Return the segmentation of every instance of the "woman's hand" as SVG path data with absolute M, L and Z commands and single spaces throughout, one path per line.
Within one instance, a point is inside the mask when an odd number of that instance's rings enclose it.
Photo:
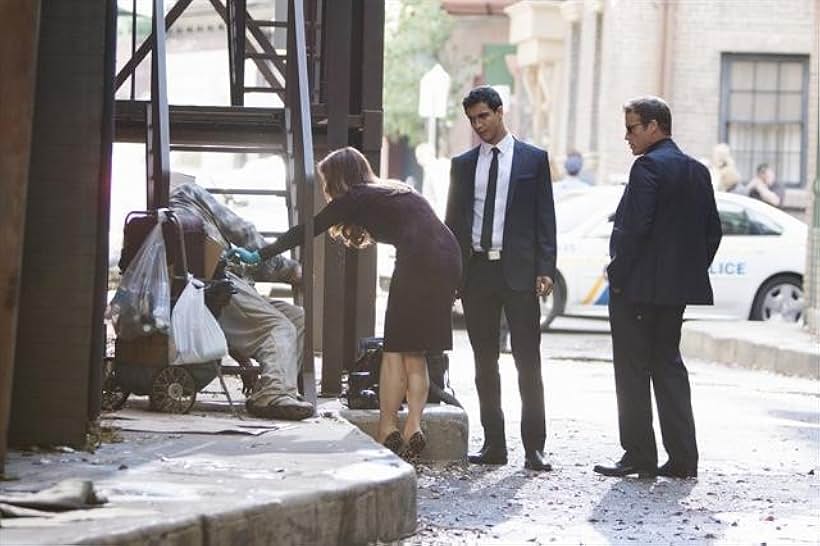
M 258 264 L 262 261 L 258 251 L 252 251 L 241 247 L 237 247 L 232 249 L 228 253 L 228 257 L 229 259 L 235 256 L 239 258 L 243 262 L 249 264 Z

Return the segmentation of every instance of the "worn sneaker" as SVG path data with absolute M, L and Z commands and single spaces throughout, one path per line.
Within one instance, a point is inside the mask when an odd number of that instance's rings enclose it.
M 314 405 L 290 395 L 282 395 L 265 406 L 261 406 L 254 403 L 251 399 L 246 402 L 246 408 L 250 414 L 258 417 L 288 420 L 302 420 L 314 416 Z

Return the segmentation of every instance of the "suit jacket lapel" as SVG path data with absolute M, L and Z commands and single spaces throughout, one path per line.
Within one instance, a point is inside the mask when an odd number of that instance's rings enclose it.
M 477 161 L 479 156 L 479 146 L 470 151 L 470 154 L 467 159 L 467 166 L 465 174 L 466 178 L 464 182 L 466 185 L 465 199 L 463 204 L 465 208 L 464 213 L 467 220 L 468 228 L 468 233 L 472 233 L 473 221 L 473 210 L 475 198 L 475 178 L 477 165 Z
M 523 147 L 519 141 L 516 138 L 514 141 L 513 158 L 509 180 L 505 212 L 509 212 L 513 201 L 513 196 L 515 189 L 519 170 L 518 166 L 523 158 L 522 156 L 523 152 Z

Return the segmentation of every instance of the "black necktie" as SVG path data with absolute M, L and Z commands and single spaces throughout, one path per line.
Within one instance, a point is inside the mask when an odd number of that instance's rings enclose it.
M 495 147 L 491 149 L 493 156 L 490 166 L 489 171 L 487 187 L 483 213 L 481 237 L 480 238 L 480 245 L 483 250 L 487 251 L 491 250 L 492 246 L 493 225 L 498 169 L 498 159 L 499 149 Z

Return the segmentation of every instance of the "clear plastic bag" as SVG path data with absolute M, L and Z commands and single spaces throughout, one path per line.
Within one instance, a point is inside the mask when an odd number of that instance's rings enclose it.
M 117 336 L 125 341 L 157 333 L 168 334 L 171 315 L 170 306 L 170 282 L 162 226 L 166 219 L 164 213 L 159 213 L 157 224 L 152 230 L 123 274 L 118 288 L 108 307 L 107 315 L 112 321 Z
M 204 295 L 204 284 L 189 275 L 187 285 L 177 300 L 171 316 L 171 333 L 169 341 L 169 364 L 175 365 L 201 363 L 218 360 L 228 355 L 228 349 L 226 339 L 217 321 L 205 304 Z

